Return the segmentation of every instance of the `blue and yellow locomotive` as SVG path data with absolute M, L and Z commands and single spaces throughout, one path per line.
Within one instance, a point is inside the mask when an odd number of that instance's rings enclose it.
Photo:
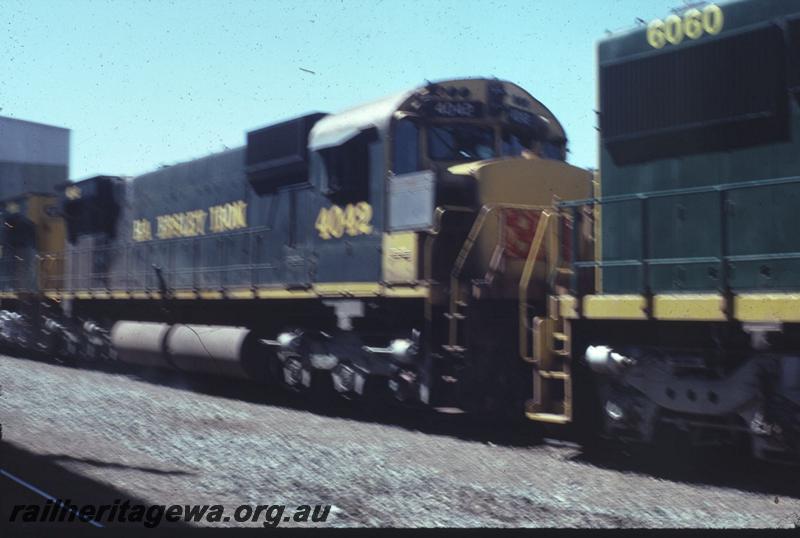
M 520 360 L 518 321 L 543 310 L 544 288 L 538 284 L 551 263 L 542 256 L 529 256 L 537 223 L 557 199 L 583 198 L 590 195 L 591 174 L 566 164 L 566 136 L 556 117 L 530 94 L 512 83 L 486 79 L 463 79 L 433 83 L 337 114 L 314 113 L 249 132 L 245 146 L 130 178 L 102 176 L 61 184 L 50 212 L 62 225 L 63 249 L 16 250 L 7 274 L 25 273 L 38 284 L 24 288 L 12 277 L 3 293 L 6 301 L 52 302 L 28 315 L 32 341 L 44 341 L 48 352 L 98 358 L 276 381 L 300 391 L 329 384 L 350 397 L 375 387 L 386 389 L 400 400 L 450 408 L 520 411 L 531 378 L 530 365 Z M 54 234 L 32 223 L 36 237 Z

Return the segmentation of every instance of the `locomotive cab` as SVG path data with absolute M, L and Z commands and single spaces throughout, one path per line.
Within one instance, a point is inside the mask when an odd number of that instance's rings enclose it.
M 498 80 L 464 79 L 435 83 L 336 114 L 318 117 L 308 133 L 307 158 L 309 165 L 309 181 L 330 204 L 346 208 L 348 204 L 370 204 L 372 225 L 377 222 L 377 230 L 393 231 L 429 231 L 435 227 L 436 207 L 451 206 L 478 209 L 482 205 L 475 178 L 449 171 L 454 166 L 472 162 L 512 158 L 525 156 L 564 162 L 566 154 L 566 138 L 562 127 L 550 111 L 529 94 L 516 85 Z
M 517 85 L 497 80 L 469 79 L 434 83 L 318 120 L 308 133 L 309 181 L 319 196 L 321 208 L 315 224 L 318 233 L 312 244 L 320 266 L 340 281 L 360 271 L 379 255 L 381 261 L 378 281 L 399 296 L 424 298 L 425 320 L 413 314 L 393 325 L 396 332 L 422 335 L 421 340 L 403 339 L 413 348 L 445 353 L 440 364 L 455 365 L 464 359 L 468 349 L 474 372 L 490 370 L 500 378 L 526 378 L 518 369 L 529 348 L 513 331 L 525 332 L 531 313 L 543 310 L 549 260 L 530 254 L 536 230 L 547 221 L 542 217 L 556 199 L 577 199 L 591 195 L 591 173 L 566 164 L 566 136 L 559 122 L 549 110 Z M 425 403 L 458 401 L 457 406 L 474 410 L 484 407 L 483 397 L 465 396 L 446 397 L 438 379 L 461 377 L 459 388 L 466 394 L 513 393 L 515 397 L 525 391 L 498 385 L 494 390 L 474 386 L 480 375 L 470 380 L 445 368 L 442 372 L 421 369 L 392 380 L 392 387 L 399 399 L 418 399 Z M 502 333 L 511 328 L 510 339 L 494 334 L 503 343 L 488 352 L 480 339 L 467 336 L 486 332 L 477 328 L 487 317 L 502 320 Z M 367 361 L 364 369 L 374 371 L 375 361 Z M 381 245 L 368 239 L 380 235 Z

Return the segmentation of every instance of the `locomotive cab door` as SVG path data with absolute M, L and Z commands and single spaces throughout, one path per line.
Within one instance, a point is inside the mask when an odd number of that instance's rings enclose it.
M 311 174 L 317 201 L 316 210 L 306 217 L 313 219 L 309 228 L 313 230 L 312 249 L 316 264 L 315 281 L 322 283 L 377 283 L 381 276 L 380 244 L 383 229 L 384 181 L 386 170 L 384 145 L 375 128 L 340 133 L 326 142 L 316 144 L 311 150 Z

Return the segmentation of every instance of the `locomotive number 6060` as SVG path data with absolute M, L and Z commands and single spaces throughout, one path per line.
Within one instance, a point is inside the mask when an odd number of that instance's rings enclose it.
M 714 4 L 709 4 L 701 10 L 693 8 L 685 12 L 683 17 L 674 14 L 667 17 L 663 20 L 655 19 L 648 24 L 647 33 L 647 41 L 653 47 L 659 49 L 668 43 L 677 45 L 683 41 L 684 37 L 692 39 L 699 39 L 703 34 L 716 35 L 722 30 L 724 22 L 724 16 L 721 8 Z

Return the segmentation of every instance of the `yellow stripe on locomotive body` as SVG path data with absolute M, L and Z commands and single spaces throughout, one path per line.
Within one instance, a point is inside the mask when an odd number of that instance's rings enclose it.
M 386 283 L 371 283 L 345 282 L 329 284 L 317 284 L 307 289 L 288 289 L 284 287 L 259 287 L 254 289 L 198 290 L 174 290 L 170 295 L 175 299 L 184 301 L 200 299 L 207 300 L 218 300 L 229 299 L 237 301 L 255 299 L 282 300 L 291 299 L 348 298 L 374 298 L 379 297 L 424 299 L 430 297 L 430 289 L 427 284 L 420 282 L 411 282 L 404 280 L 402 282 Z M 76 298 L 85 300 L 98 299 L 120 299 L 157 300 L 162 298 L 160 292 L 152 291 L 123 291 L 77 290 L 68 292 L 51 290 L 42 293 L 47 297 L 57 301 Z M 0 298 L 17 298 L 17 292 L 0 293 Z
M 583 296 L 582 301 L 582 310 L 580 314 L 574 305 L 579 299 L 570 295 L 558 296 L 561 303 L 560 315 L 569 319 L 653 320 L 670 321 L 692 321 L 723 322 L 727 320 L 725 312 L 725 296 L 718 294 L 687 294 L 658 294 L 653 297 L 654 307 L 652 315 L 648 317 L 645 310 L 646 300 L 642 295 L 620 295 L 608 294 Z M 800 323 L 800 294 L 791 292 L 781 293 L 742 293 L 733 297 L 733 310 L 731 319 L 745 323 Z

